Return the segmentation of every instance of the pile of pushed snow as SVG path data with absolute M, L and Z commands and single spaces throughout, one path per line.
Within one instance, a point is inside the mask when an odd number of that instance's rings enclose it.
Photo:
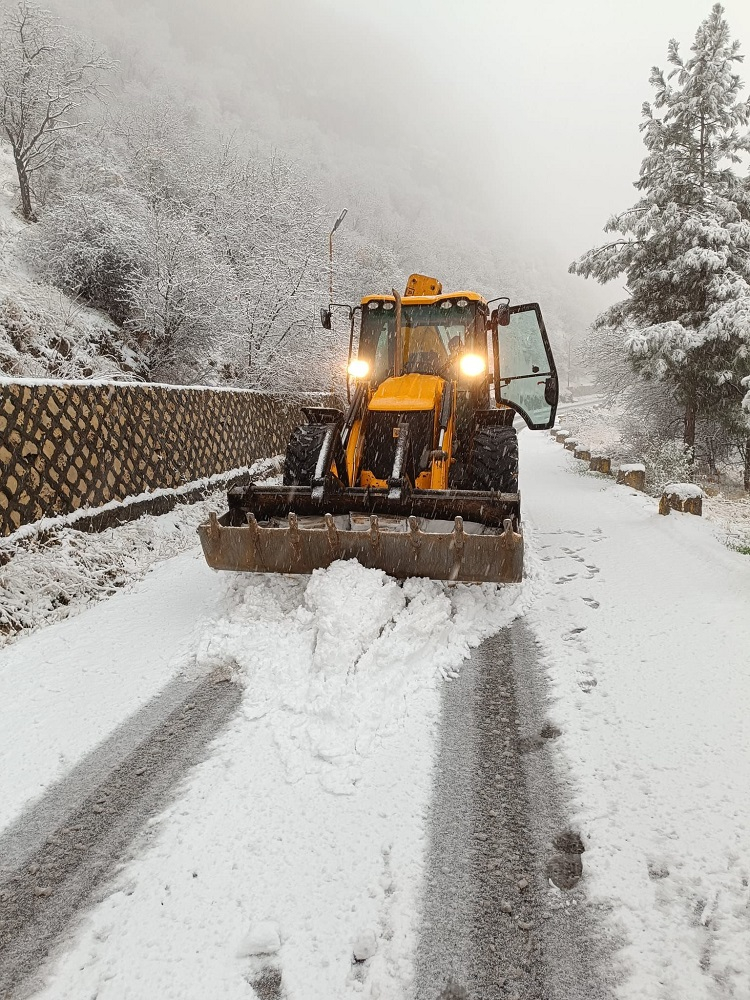
M 467 585 L 449 586 L 436 581 L 413 578 L 400 583 L 379 570 L 367 569 L 352 560 L 340 561 L 307 577 L 233 575 L 228 585 L 225 617 L 209 627 L 183 668 L 190 676 L 210 674 L 219 679 L 233 679 L 244 686 L 243 711 L 248 718 L 272 717 L 275 735 L 290 781 L 313 772 L 332 790 L 349 793 L 356 783 L 361 759 L 374 743 L 401 726 L 404 708 L 421 689 L 433 689 L 441 678 L 450 677 L 479 642 L 511 621 L 524 608 L 526 588 Z
M 8 143 L 0 143 L 0 374 L 10 377 L 88 378 L 94 376 L 116 377 L 124 373 L 130 378 L 146 376 L 146 359 L 135 341 L 104 313 L 75 301 L 60 290 L 34 280 L 18 253 L 18 243 L 28 224 L 23 222 L 16 210 L 19 197 L 13 158 Z

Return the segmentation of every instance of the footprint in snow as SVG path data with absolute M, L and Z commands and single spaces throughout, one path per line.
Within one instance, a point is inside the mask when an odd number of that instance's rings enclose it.
M 582 599 L 587 605 L 593 609 L 597 609 L 600 607 L 600 603 L 594 599 L 587 597 L 583 597 Z
M 563 635 L 563 641 L 570 641 L 578 638 L 582 632 L 583 632 L 587 629 L 584 627 L 577 627 L 570 630 L 567 634 Z
M 568 557 L 575 561 L 580 563 L 584 563 L 585 559 L 578 554 L 581 550 L 574 550 L 563 546 L 562 551 Z
M 583 871 L 582 858 L 585 849 L 579 834 L 568 830 L 562 832 L 554 841 L 554 846 L 558 853 L 551 857 L 547 866 L 547 875 L 553 884 L 559 888 L 567 890 L 572 889 L 580 879 Z
M 597 679 L 592 675 L 588 673 L 580 673 L 578 680 L 578 685 L 581 691 L 588 694 L 593 688 L 597 686 Z

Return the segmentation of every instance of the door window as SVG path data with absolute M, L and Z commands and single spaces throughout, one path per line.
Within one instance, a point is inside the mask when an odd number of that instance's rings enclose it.
M 543 429 L 553 426 L 557 402 L 558 388 L 554 362 L 538 303 L 510 307 L 510 325 L 498 327 L 499 382 L 496 386 L 496 399 L 506 403 L 518 411 L 531 429 Z

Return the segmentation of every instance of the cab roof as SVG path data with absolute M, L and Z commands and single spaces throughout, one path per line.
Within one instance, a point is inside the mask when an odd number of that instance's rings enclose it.
M 429 305 L 438 303 L 442 301 L 463 298 L 487 306 L 487 301 L 484 297 L 473 291 L 455 291 L 431 296 L 402 296 L 402 305 Z M 361 303 L 363 307 L 372 301 L 395 302 L 395 297 L 391 294 L 373 294 L 362 298 Z

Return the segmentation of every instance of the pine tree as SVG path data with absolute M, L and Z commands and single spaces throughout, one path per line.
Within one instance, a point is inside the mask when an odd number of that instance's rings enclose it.
M 689 60 L 682 60 L 676 40 L 668 44 L 669 74 L 655 67 L 649 80 L 656 92 L 653 102 L 644 104 L 641 129 L 647 151 L 635 186 L 642 194 L 635 206 L 609 219 L 604 230 L 619 235 L 614 241 L 588 252 L 570 266 L 570 272 L 605 282 L 625 274 L 629 297 L 598 317 L 597 326 L 620 329 L 634 369 L 644 377 L 668 382 L 684 412 L 684 442 L 693 448 L 697 415 L 709 412 L 720 419 L 723 412 L 735 424 L 740 420 L 750 439 L 750 414 L 740 406 L 745 393 L 742 378 L 750 373 L 750 184 L 738 178 L 735 168 L 750 149 L 750 102 L 738 99 L 743 86 L 736 69 L 742 59 L 739 40 L 732 41 L 723 8 L 717 3 L 696 33 Z

